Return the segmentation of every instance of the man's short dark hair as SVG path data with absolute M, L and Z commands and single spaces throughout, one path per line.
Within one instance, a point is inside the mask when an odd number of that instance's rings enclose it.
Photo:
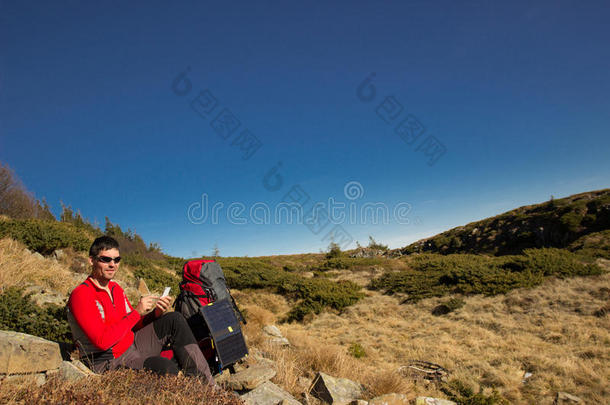
M 114 249 L 112 248 L 119 249 L 119 243 L 113 238 L 109 236 L 105 235 L 95 239 L 89 250 L 89 256 L 93 257 L 97 257 L 97 256 L 101 251 L 105 250 Z

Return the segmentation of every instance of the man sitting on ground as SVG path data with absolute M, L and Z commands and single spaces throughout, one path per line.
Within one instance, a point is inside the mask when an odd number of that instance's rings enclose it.
M 96 372 L 102 372 L 123 367 L 135 369 L 148 369 L 161 374 L 177 374 L 179 370 L 174 362 L 160 356 L 163 347 L 169 344 L 181 368 L 186 375 L 203 377 L 209 384 L 214 384 L 208 365 L 185 319 L 180 313 L 172 312 L 166 313 L 171 301 L 169 296 L 162 297 L 148 296 L 142 297 L 134 309 L 120 286 L 112 280 L 119 268 L 119 243 L 109 236 L 102 236 L 95 240 L 89 250 L 89 261 L 92 267 L 91 275 L 71 293 L 68 303 L 68 318 L 74 340 L 81 352 L 84 361 Z

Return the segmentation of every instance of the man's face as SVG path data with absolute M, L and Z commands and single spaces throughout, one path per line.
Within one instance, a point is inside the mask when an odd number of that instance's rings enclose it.
M 100 251 L 97 257 L 89 257 L 90 264 L 92 265 L 92 274 L 93 278 L 101 284 L 106 285 L 109 281 L 113 279 L 117 270 L 118 270 L 119 264 L 112 260 L 107 263 L 103 262 L 100 258 L 110 258 L 114 259 L 119 257 L 119 249 L 111 248 L 113 249 L 104 250 Z

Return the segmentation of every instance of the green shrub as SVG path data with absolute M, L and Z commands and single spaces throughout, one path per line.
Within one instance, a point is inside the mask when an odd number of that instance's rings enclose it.
M 31 301 L 30 295 L 23 295 L 23 289 L 11 287 L 0 294 L 0 330 L 11 330 L 41 337 L 48 340 L 71 343 L 72 340 L 70 330 L 66 317 L 65 307 L 49 304 L 43 308 L 39 307 Z
M 388 245 L 384 245 L 378 242 L 371 236 L 369 236 L 369 243 L 368 248 L 377 250 L 381 250 L 385 251 L 389 250 Z
M 63 248 L 70 247 L 77 251 L 87 251 L 92 241 L 87 238 L 73 224 L 51 221 L 46 221 L 35 219 L 26 219 L 24 220 L 16 220 L 0 221 L 0 237 L 9 237 L 19 241 L 26 245 L 29 249 L 45 255 L 51 254 L 54 250 Z
M 437 254 L 423 254 L 412 257 L 410 262 L 412 269 L 398 272 L 388 272 L 370 283 L 370 288 L 384 291 L 389 294 L 400 293 L 407 294 L 406 302 L 415 302 L 423 298 L 443 296 L 451 293 L 464 294 L 477 294 L 494 295 L 504 293 L 516 288 L 539 286 L 545 277 L 552 276 L 562 277 L 595 275 L 603 273 L 600 267 L 593 264 L 583 264 L 577 255 L 562 249 L 549 248 L 547 249 L 526 249 L 523 255 L 498 257 L 466 254 L 441 255 Z
M 339 257 L 343 254 L 341 250 L 340 245 L 333 241 L 329 244 L 328 249 L 326 256 L 327 259 L 335 258 Z
M 468 386 L 459 380 L 455 380 L 455 379 L 444 385 L 440 388 L 444 393 L 448 395 L 449 399 L 460 405 L 510 405 L 509 401 L 507 400 L 494 389 L 490 395 L 486 395 L 480 390 L 477 394 Z
M 348 349 L 348 353 L 353 356 L 353 357 L 358 358 L 366 357 L 366 353 L 363 347 L 358 343 L 352 343 Z

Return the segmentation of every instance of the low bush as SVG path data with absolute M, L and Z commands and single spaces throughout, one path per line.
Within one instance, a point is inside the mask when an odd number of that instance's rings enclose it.
M 30 298 L 31 295 L 24 295 L 22 289 L 11 287 L 5 290 L 0 296 L 0 330 L 11 330 L 41 337 L 48 340 L 71 343 L 71 332 L 68 324 L 64 307 L 50 304 L 42 308 L 33 303 Z
M 427 297 L 443 296 L 451 293 L 497 295 L 520 287 L 532 287 L 540 284 L 545 277 L 552 276 L 562 277 L 595 275 L 603 273 L 600 267 L 593 264 L 583 264 L 577 255 L 562 249 L 549 248 L 547 249 L 526 249 L 523 255 L 498 257 L 466 254 L 441 255 L 437 254 L 422 254 L 412 257 L 410 263 L 412 270 L 386 273 L 370 283 L 370 288 L 384 291 L 389 294 L 400 293 L 407 294 L 406 302 L 414 302 Z
M 358 358 L 366 357 L 366 353 L 363 347 L 358 343 L 352 343 L 348 349 L 348 353 L 353 356 L 353 357 Z
M 224 271 L 229 287 L 240 289 L 261 289 L 265 288 L 294 300 L 296 304 L 287 316 L 286 321 L 302 320 L 308 314 L 312 313 L 317 314 L 326 308 L 341 310 L 359 300 L 363 295 L 359 286 L 354 283 L 346 281 L 338 282 L 322 277 L 306 279 L 297 274 L 285 271 L 279 267 L 275 267 L 265 260 L 259 259 L 229 258 L 219 258 L 218 261 Z
M 473 389 L 469 387 L 461 381 L 454 379 L 443 385 L 441 389 L 444 393 L 448 395 L 449 399 L 460 405 L 510 405 L 509 401 L 507 400 L 495 390 L 492 390 L 491 394 L 487 395 L 480 391 L 476 394 Z
M 29 249 L 45 255 L 51 254 L 54 250 L 64 248 L 70 247 L 77 251 L 87 251 L 92 241 L 82 234 L 83 233 L 72 224 L 53 221 L 46 221 L 35 219 L 26 219 L 22 220 L 14 220 L 0 221 L 0 237 L 8 237 L 21 242 L 26 245 Z

